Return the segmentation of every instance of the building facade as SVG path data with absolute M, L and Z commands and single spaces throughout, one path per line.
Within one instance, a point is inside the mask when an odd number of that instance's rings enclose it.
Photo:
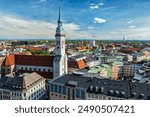
M 129 63 L 125 63 L 123 67 L 123 77 L 127 78 L 130 77 L 134 77 L 134 74 L 138 71 L 142 64 L 141 62 L 127 62 Z

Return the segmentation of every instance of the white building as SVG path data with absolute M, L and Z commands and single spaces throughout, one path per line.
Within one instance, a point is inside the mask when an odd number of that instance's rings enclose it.
M 96 44 L 95 40 L 90 40 L 89 46 L 91 47 L 95 47 L 96 45 Z

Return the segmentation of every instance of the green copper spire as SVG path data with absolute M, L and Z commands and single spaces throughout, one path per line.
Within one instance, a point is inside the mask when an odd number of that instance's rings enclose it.
M 58 25 L 61 26 L 62 25 L 61 16 L 61 11 L 60 4 L 60 0 L 59 1 L 59 12 Z
M 56 29 L 56 35 L 64 35 L 65 37 L 64 30 L 62 25 L 61 16 L 61 7 L 60 0 L 59 1 L 59 10 L 58 23 L 58 27 Z
M 61 16 L 60 5 L 60 0 L 59 1 L 59 17 L 58 21 L 61 21 Z

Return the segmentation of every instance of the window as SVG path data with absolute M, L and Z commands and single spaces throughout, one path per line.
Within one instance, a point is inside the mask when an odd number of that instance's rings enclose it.
M 63 94 L 66 95 L 66 87 L 63 87 Z
M 99 95 L 99 99 L 102 99 L 102 95 Z
M 76 91 L 76 97 L 79 98 L 80 98 L 80 90 L 78 88 Z
M 88 94 L 89 99 L 91 96 L 91 94 Z
M 55 85 L 51 84 L 51 91 L 54 92 L 54 86 Z
M 95 98 L 98 99 L 98 94 L 97 95 L 96 93 Z
M 106 100 L 106 96 L 103 96 L 103 100 Z
M 56 94 L 58 91 L 58 87 L 59 86 L 55 85 L 55 90 Z
M 85 91 L 83 89 L 81 92 L 81 99 L 85 99 Z
M 62 88 L 63 87 L 59 86 L 59 93 L 62 93 Z

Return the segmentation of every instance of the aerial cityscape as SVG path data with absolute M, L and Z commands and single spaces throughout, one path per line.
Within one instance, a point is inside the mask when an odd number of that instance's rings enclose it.
M 0 100 L 150 100 L 150 33 L 150 16 L 148 12 L 150 1 L 146 0 L 128 0 L 124 1 L 120 0 L 115 1 L 111 0 L 55 0 L 13 0 L 14 4 L 13 5 L 12 0 L 0 1 L 0 52 Z

